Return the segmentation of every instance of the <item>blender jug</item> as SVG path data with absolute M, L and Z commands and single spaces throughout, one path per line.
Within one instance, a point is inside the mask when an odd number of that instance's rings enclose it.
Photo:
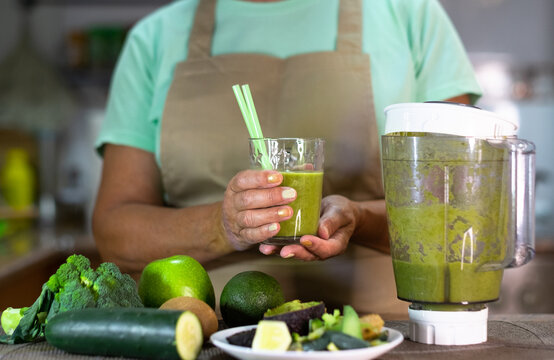
M 392 259 L 398 298 L 412 303 L 409 307 L 410 324 L 409 331 L 410 338 L 415 341 L 434 344 L 472 344 L 486 341 L 488 309 L 485 304 L 498 299 L 504 268 L 519 266 L 531 260 L 534 254 L 534 144 L 515 137 L 516 125 L 499 118 L 493 114 L 473 107 L 450 103 L 424 103 L 420 104 L 396 104 L 386 108 L 386 134 L 382 138 L 382 163 Z

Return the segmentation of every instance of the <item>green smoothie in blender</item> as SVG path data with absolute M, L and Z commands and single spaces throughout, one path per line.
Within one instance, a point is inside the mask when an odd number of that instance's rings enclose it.
M 383 164 L 392 255 L 398 297 L 403 300 L 432 304 L 465 304 L 490 302 L 498 298 L 503 271 L 501 265 L 506 255 L 505 240 L 507 233 L 508 209 L 504 192 L 499 184 L 505 176 L 505 150 L 489 146 L 485 141 L 473 140 L 469 143 L 462 139 L 442 138 L 436 142 L 433 137 L 400 137 L 396 141 L 396 151 L 418 148 L 416 155 L 410 160 L 397 155 L 394 159 L 384 157 Z
M 418 103 L 394 104 L 386 108 L 385 135 L 381 137 L 383 177 L 393 267 L 398 297 L 411 303 L 408 308 L 409 323 L 408 336 L 410 340 L 427 344 L 448 345 L 464 345 L 481 343 L 487 340 L 488 309 L 485 303 L 498 300 L 504 268 L 522 266 L 534 256 L 534 163 L 535 147 L 531 142 L 517 138 L 517 123 L 503 119 L 493 113 L 468 105 L 445 102 Z

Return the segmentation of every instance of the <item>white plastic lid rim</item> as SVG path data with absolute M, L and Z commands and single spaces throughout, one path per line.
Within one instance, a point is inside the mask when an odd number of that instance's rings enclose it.
M 476 344 L 486 342 L 487 338 L 487 330 L 488 308 L 477 311 L 439 311 L 417 310 L 409 309 L 409 338 L 413 341 L 427 344 L 444 345 L 465 345 Z
M 516 136 L 518 124 L 499 117 L 497 114 L 468 105 L 448 102 L 428 102 L 424 103 L 401 103 L 388 106 L 384 110 L 386 118 L 385 129 L 385 134 L 400 132 L 420 132 L 444 134 L 469 137 L 483 138 L 487 139 L 511 137 Z

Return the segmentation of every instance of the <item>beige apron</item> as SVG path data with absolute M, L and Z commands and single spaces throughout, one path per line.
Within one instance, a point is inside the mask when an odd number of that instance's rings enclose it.
M 228 182 L 236 173 L 249 167 L 247 138 L 248 134 L 232 90 L 233 84 L 250 84 L 264 135 L 271 137 L 320 137 L 326 140 L 325 154 L 324 195 L 340 194 L 354 200 L 383 198 L 377 132 L 371 86 L 369 55 L 362 53 L 361 0 L 340 1 L 337 51 L 303 54 L 284 59 L 258 54 L 233 54 L 210 56 L 214 20 L 215 0 L 200 0 L 189 42 L 188 59 L 177 65 L 167 98 L 161 125 L 161 170 L 168 203 L 173 206 L 184 207 L 221 201 Z M 361 312 L 393 313 L 406 307 L 396 299 L 390 258 L 375 251 L 351 244 L 346 254 L 321 262 L 309 262 L 265 256 L 255 250 L 231 254 L 205 265 L 209 271 L 218 297 L 226 281 L 239 272 L 247 270 L 260 270 L 271 274 L 279 280 L 288 299 L 324 300 L 329 308 L 349 303 Z

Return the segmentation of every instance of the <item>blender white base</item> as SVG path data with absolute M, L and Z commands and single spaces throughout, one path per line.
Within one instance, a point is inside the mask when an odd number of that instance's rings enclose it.
M 488 308 L 478 311 L 439 311 L 417 310 L 409 309 L 409 338 L 413 341 L 427 344 L 446 345 L 465 345 L 481 343 L 487 341 L 487 330 Z

